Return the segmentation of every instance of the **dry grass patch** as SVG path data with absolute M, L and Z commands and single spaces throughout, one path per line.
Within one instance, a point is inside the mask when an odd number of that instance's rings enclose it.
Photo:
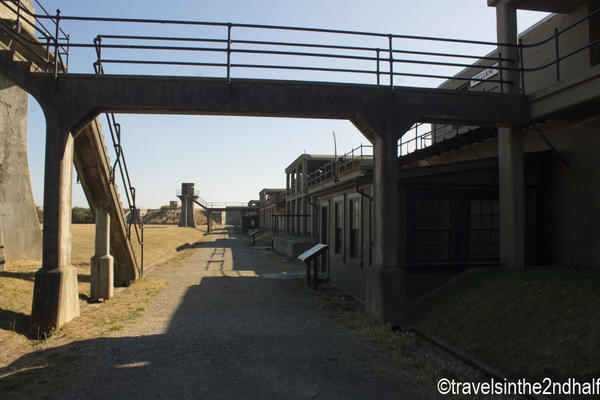
M 111 326 L 113 320 L 121 319 L 128 323 L 143 311 L 135 311 L 141 304 L 149 299 L 163 284 L 151 278 L 140 280 L 126 290 L 117 289 L 117 296 L 111 301 L 98 305 L 87 303 L 90 290 L 90 259 L 93 255 L 95 228 L 93 224 L 73 224 L 72 229 L 72 263 L 77 270 L 81 312 L 81 316 L 61 330 L 61 336 L 74 334 L 72 326 L 76 326 L 87 332 L 85 336 L 103 334 L 109 331 L 100 320 Z M 14 358 L 16 344 L 24 345 L 28 343 L 29 325 L 35 272 L 40 268 L 40 262 L 14 262 L 7 264 L 6 271 L 0 272 L 0 346 L 0 350 L 11 347 L 11 352 L 0 351 L 0 367 Z M 206 240 L 205 230 L 189 228 L 180 228 L 173 226 L 150 225 L 145 228 L 145 242 L 144 255 L 147 275 L 151 275 L 152 271 L 175 266 L 181 263 L 190 252 L 185 250 L 192 244 Z M 101 328 L 92 330 L 85 323 Z M 135 249 L 139 260 L 139 246 Z
M 94 240 L 94 225 L 73 225 L 72 263 L 77 268 L 81 315 L 57 331 L 51 333 L 47 340 L 41 341 L 28 339 L 32 295 L 35 273 L 40 267 L 40 263 L 30 262 L 10 263 L 5 271 L 0 273 L 0 358 L 0 399 L 43 398 L 57 392 L 65 384 L 74 380 L 73 374 L 80 366 L 80 353 L 84 347 L 80 342 L 118 335 L 120 331 L 135 325 L 146 310 L 146 305 L 168 282 L 155 277 L 162 271 L 182 265 L 193 252 L 194 244 L 208 239 L 203 230 L 170 226 L 147 226 L 145 232 L 145 253 L 146 275 L 127 288 L 115 288 L 115 297 L 105 303 L 91 304 L 87 302 L 89 291 L 89 262 L 93 254 Z

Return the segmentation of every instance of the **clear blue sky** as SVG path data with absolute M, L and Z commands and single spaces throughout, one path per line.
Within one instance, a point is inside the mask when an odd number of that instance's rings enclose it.
M 138 207 L 156 208 L 176 199 L 175 192 L 182 182 L 193 182 L 207 201 L 246 201 L 257 198 L 262 187 L 285 187 L 284 168 L 302 153 L 329 154 L 333 152 L 332 130 L 336 132 L 338 153 L 369 142 L 348 121 L 237 117 L 134 115 L 121 114 L 117 117 L 122 126 L 124 148 L 132 179 L 138 193 Z M 358 1 L 320 0 L 316 1 L 260 0 L 253 1 L 233 0 L 210 1 L 108 0 L 101 1 L 43 0 L 42 4 L 53 14 L 58 7 L 66 15 L 170 19 L 299 26 L 416 35 L 449 37 L 490 41 L 495 41 L 495 9 L 487 7 L 485 0 L 410 0 L 394 1 L 384 0 Z M 201 36 L 213 33 L 196 28 L 137 25 L 64 23 L 63 27 L 73 41 L 90 43 L 98 33 L 177 36 Z M 42 113 L 35 100 L 31 98 L 29 125 L 29 161 L 35 204 L 42 204 L 45 127 Z M 93 54 L 88 51 L 72 52 L 70 67 L 72 72 L 92 72 Z M 159 70 L 146 67 L 144 73 L 210 75 L 214 72 L 177 68 Z M 518 15 L 520 32 L 542 18 L 546 14 L 520 11 Z M 80 185 L 73 185 L 73 206 L 88 206 Z M 135 73 L 138 67 L 106 65 L 107 73 Z M 296 40 L 299 36 L 282 37 L 278 33 L 276 37 L 260 36 L 267 40 Z M 476 48 L 463 50 L 482 55 L 491 49 Z M 165 56 L 147 52 L 145 58 L 158 59 Z M 289 78 L 311 79 L 300 75 L 285 75 Z M 406 47 L 419 49 L 419 44 L 407 43 Z M 437 82 L 422 82 L 423 85 L 436 86 Z M 397 84 L 416 84 L 408 79 Z M 244 72 L 239 71 L 234 77 L 242 77 Z

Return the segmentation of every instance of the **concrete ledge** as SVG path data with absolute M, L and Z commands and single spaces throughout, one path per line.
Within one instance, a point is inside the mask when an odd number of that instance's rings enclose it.
M 276 237 L 273 241 L 273 248 L 280 253 L 285 255 L 291 258 L 294 258 L 300 254 L 316 244 L 316 243 L 313 239 L 308 237 L 288 238 Z

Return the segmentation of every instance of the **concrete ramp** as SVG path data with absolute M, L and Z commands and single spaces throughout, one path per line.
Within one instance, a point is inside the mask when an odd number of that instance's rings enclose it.
M 110 229 L 111 253 L 114 258 L 115 272 L 115 285 L 122 286 L 130 283 L 139 277 L 138 264 L 130 242 L 127 238 L 127 225 L 117 186 L 110 182 L 111 170 L 111 164 L 104 141 L 104 137 L 101 132 L 101 126 L 96 118 L 75 137 L 74 154 L 74 164 L 90 207 L 94 213 L 96 205 L 104 203 L 108 206 L 111 220 Z

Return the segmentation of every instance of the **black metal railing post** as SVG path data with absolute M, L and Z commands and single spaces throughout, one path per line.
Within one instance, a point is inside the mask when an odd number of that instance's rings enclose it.
M 59 50 L 59 45 L 60 23 L 60 18 L 61 10 L 57 8 L 56 13 L 56 19 L 55 23 L 56 25 L 54 41 L 55 52 L 54 57 L 54 78 L 56 79 L 58 75 L 58 62 L 59 58 L 58 54 Z
M 96 62 L 98 66 L 99 71 L 103 73 L 102 60 L 102 38 L 99 34 L 94 40 L 96 47 L 97 60 Z
M 228 31 L 227 50 L 227 82 L 231 84 L 231 38 L 232 24 L 228 22 L 227 28 L 228 26 Z
M 524 95 L 525 93 L 525 69 L 524 65 L 523 48 L 523 39 L 519 39 L 519 43 L 518 47 L 519 53 L 519 65 L 521 85 L 521 90 Z
M 555 28 L 554 31 L 555 54 L 556 74 L 556 82 L 560 81 L 560 69 L 559 62 L 560 64 L 559 49 L 559 41 L 558 28 Z
M 66 61 L 66 66 L 65 73 L 68 72 L 69 66 L 70 47 L 70 35 L 67 35 L 67 44 Z
M 17 5 L 16 25 L 16 28 L 17 34 L 20 30 L 20 26 L 21 8 L 21 0 L 18 0 Z
M 140 276 L 143 277 L 144 273 L 144 229 L 142 219 L 141 221 L 141 217 L 139 220 L 139 224 L 141 233 L 140 250 L 140 259 L 141 269 Z
M 500 87 L 501 93 L 504 93 L 504 87 L 505 83 L 503 77 L 503 68 L 502 57 L 502 53 L 499 53 L 498 56 L 498 67 L 499 75 Z
M 393 47 L 392 43 L 393 39 L 392 33 L 388 35 L 389 49 L 389 66 L 390 82 L 390 86 L 393 91 L 394 84 L 393 86 L 393 77 L 394 73 L 393 72 Z
M 415 152 L 418 148 L 418 129 L 419 123 L 415 124 L 415 140 L 414 138 L 415 144 Z
M 47 36 L 46 39 L 46 65 L 45 72 L 49 72 L 50 62 L 50 52 L 51 40 L 50 36 Z
M 378 87 L 380 84 L 380 50 L 378 47 L 376 50 L 376 55 L 377 63 L 376 67 L 377 83 Z

